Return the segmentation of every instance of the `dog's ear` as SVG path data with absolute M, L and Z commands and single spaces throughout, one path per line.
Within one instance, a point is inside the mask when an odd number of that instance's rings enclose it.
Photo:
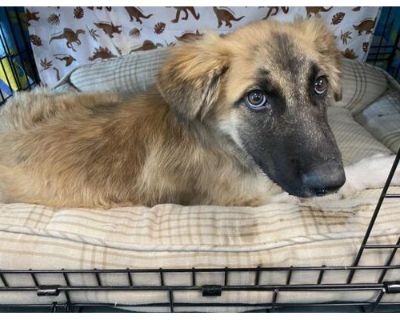
M 224 44 L 224 40 L 213 34 L 209 34 L 202 39 L 173 48 L 159 74 L 157 85 L 159 92 L 179 118 L 187 120 L 192 120 L 197 118 L 202 120 L 210 110 L 220 96 L 222 76 L 227 70 L 229 63 L 229 56 L 227 47 Z
M 313 17 L 308 20 L 299 21 L 306 37 L 313 42 L 315 48 L 320 54 L 320 62 L 328 72 L 329 81 L 333 91 L 334 100 L 338 101 L 342 98 L 341 75 L 341 54 L 336 45 L 336 41 L 333 34 L 328 30 L 323 20 L 320 18 Z

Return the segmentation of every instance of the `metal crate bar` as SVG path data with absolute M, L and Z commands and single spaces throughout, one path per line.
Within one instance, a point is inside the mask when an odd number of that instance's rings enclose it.
M 364 283 L 354 283 L 352 284 L 305 284 L 259 285 L 255 286 L 251 285 L 241 285 L 213 286 L 225 291 L 273 291 L 277 289 L 281 291 L 344 291 L 365 291 L 380 290 L 384 288 L 384 284 Z M 77 285 L 73 286 L 57 286 L 59 291 L 122 291 L 166 291 L 170 290 L 179 291 L 203 291 L 204 286 L 164 285 L 160 286 L 156 285 L 128 286 L 84 286 Z M 0 287 L 0 292 L 5 291 L 36 291 L 42 288 L 38 285 L 33 287 L 31 286 Z
M 400 194 L 387 194 L 386 193 L 385 198 L 400 198 Z
M 132 268 L 126 269 L 76 269 L 44 270 L 33 270 L 35 269 L 25 270 L 0 269 L 0 273 L 7 274 L 28 274 L 32 273 L 39 274 L 56 274 L 61 273 L 74 274 L 117 273 L 121 273 L 125 274 L 129 273 L 163 273 L 161 274 L 170 273 L 180 273 L 184 272 L 189 273 L 224 273 L 228 268 L 228 272 L 254 272 L 255 274 L 258 272 L 269 272 L 280 271 L 284 272 L 299 271 L 319 271 L 323 270 L 330 271 L 338 270 L 336 271 L 355 270 L 369 270 L 392 269 L 400 269 L 400 265 L 383 266 L 379 265 L 359 266 L 328 266 L 325 265 L 321 266 L 301 266 L 279 267 L 269 267 L 237 268 L 232 267 L 216 268 L 162 268 L 160 272 L 160 269 L 136 269 Z
M 9 287 L 8 283 L 3 274 L 3 273 L 0 272 L 0 279 L 2 282 L 5 288 L 6 286 L 6 288 Z
M 13 41 L 15 44 L 17 48 L 17 52 L 19 52 L 15 55 L 22 59 L 21 57 L 24 52 L 25 52 L 25 48 L 21 48 L 20 45 L 19 40 L 18 42 L 14 32 L 11 33 L 11 34 Z M 27 87 L 23 87 L 19 81 L 19 76 L 15 79 L 18 80 L 19 84 L 18 88 L 21 89 L 29 89 L 30 87 L 29 83 L 29 79 L 27 75 L 27 71 L 23 63 L 22 62 L 20 67 L 21 67 L 23 71 L 25 79 L 27 83 Z M 6 14 L 9 25 L 11 26 L 12 24 L 10 16 L 11 11 L 13 12 L 16 17 L 17 21 L 19 21 L 19 16 L 17 11 L 15 8 L 11 8 L 8 10 L 6 10 Z M 18 28 L 20 32 L 23 39 L 25 39 L 22 29 Z M 11 52 L 8 47 L 7 49 L 9 53 L 10 52 Z
M 130 286 L 133 286 L 133 281 L 131 272 L 129 268 L 125 269 L 127 270 L 128 277 L 128 281 Z
M 253 304 L 249 303 L 186 303 L 174 302 L 174 308 L 183 307 L 238 307 L 265 308 L 266 310 L 291 307 L 315 307 L 350 306 L 369 307 L 373 306 L 376 302 L 353 302 L 337 301 L 339 302 L 321 303 L 274 303 L 276 304 L 268 303 L 257 303 Z M 51 304 L 18 304 L 6 305 L 9 307 L 27 307 L 50 308 L 55 304 L 59 308 L 68 308 L 97 307 L 121 307 L 125 308 L 130 307 L 134 307 L 138 308 L 143 307 L 170 307 L 169 303 L 136 304 L 130 304 L 92 303 L 78 303 L 71 306 L 66 303 L 55 303 Z M 391 302 L 380 302 L 378 306 L 399 306 L 399 303 Z M 263 311 L 263 309 L 254 309 L 250 312 L 259 311 Z
M 383 31 L 383 33 L 384 35 L 388 26 L 389 18 L 391 14 L 392 10 L 392 8 L 389 8 L 388 15 L 387 13 L 387 18 L 384 24 Z M 379 49 L 383 44 L 383 37 L 381 37 L 379 43 L 378 47 L 377 45 L 378 51 L 378 55 L 379 53 Z M 377 61 L 375 58 L 375 62 Z
M 260 277 L 260 266 L 257 266 L 255 274 L 255 279 L 254 284 L 255 286 L 259 285 Z
M 397 248 L 394 248 L 391 253 L 385 264 L 385 266 L 391 265 L 392 262 L 394 258 L 397 251 Z M 387 272 L 387 270 L 385 269 L 381 271 L 381 274 L 378 280 L 378 283 L 384 282 L 383 281 Z M 400 237 L 399 237 L 397 242 L 396 245 L 400 245 Z
M 5 31 L 0 27 L 1 40 L 0 44 L 4 49 L 5 53 L 0 59 L 1 69 L 5 77 L 5 81 L 10 90 L 10 94 L 6 94 L 0 90 L 0 105 L 4 104 L 10 97 L 12 97 L 15 91 L 24 90 L 28 90 L 40 83 L 39 74 L 34 60 L 33 53 L 29 40 L 26 35 L 24 29 L 24 22 L 21 20 L 18 8 L 14 7 L 3 7 L 0 9 L 4 10 L 5 16 L 5 23 L 12 27 L 11 32 L 7 32 L 7 38 L 5 35 Z M 10 74 L 7 73 L 3 64 L 5 58 L 10 68 Z M 19 78 L 15 63 L 16 60 L 23 73 Z M 10 85 L 15 82 L 16 88 Z M 21 83 L 21 78 L 26 85 Z M 23 40 L 21 42 L 16 40 Z M 27 69 L 27 68 L 29 68 L 29 74 Z M 21 39 L 17 38 L 18 35 Z M 13 23 L 14 20 L 17 23 Z
M 364 237 L 361 244 L 360 248 L 353 263 L 353 266 L 358 266 L 360 260 L 362 256 L 363 252 L 367 245 L 368 240 L 380 210 L 392 180 L 395 172 L 398 166 L 400 159 L 400 149 L 399 149 L 396 156 L 383 189 L 380 196 L 373 214 Z M 356 269 L 351 269 L 347 279 L 347 283 L 351 283 Z
M 368 244 L 364 246 L 364 249 L 396 249 L 400 248 L 400 244 L 393 244 L 395 245 L 389 244 Z

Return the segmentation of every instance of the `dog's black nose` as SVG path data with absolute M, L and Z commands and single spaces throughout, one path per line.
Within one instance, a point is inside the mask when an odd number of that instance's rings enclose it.
M 311 195 L 322 196 L 327 194 L 338 190 L 344 184 L 346 180 L 344 170 L 341 164 L 334 161 L 330 161 L 322 164 L 303 174 L 302 179 L 303 187 L 308 190 Z

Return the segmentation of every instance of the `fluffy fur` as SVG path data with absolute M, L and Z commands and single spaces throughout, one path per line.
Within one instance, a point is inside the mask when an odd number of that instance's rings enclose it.
M 313 61 L 323 73 L 329 75 L 329 97 L 340 98 L 340 76 L 339 55 L 332 36 L 317 19 L 310 22 L 298 21 L 293 24 L 284 24 L 273 22 L 256 22 L 223 38 L 211 34 L 203 39 L 174 48 L 160 73 L 156 87 L 136 97 L 124 98 L 109 93 L 71 94 L 56 95 L 45 91 L 19 94 L 0 110 L 0 200 L 4 202 L 19 202 L 38 203 L 56 207 L 106 207 L 132 205 L 152 206 L 161 203 L 202 204 L 254 206 L 266 203 L 282 190 L 256 162 L 248 151 L 242 135 L 251 115 L 238 104 L 240 98 L 252 84 L 260 69 L 266 66 L 273 77 L 271 81 L 278 90 L 290 119 L 278 115 L 267 123 L 271 132 L 284 132 L 290 125 L 289 121 L 297 114 L 302 128 L 304 122 L 310 145 L 322 143 L 325 138 L 331 147 L 327 152 L 315 146 L 310 150 L 319 156 L 318 161 L 325 161 L 324 156 L 333 158 L 336 146 L 322 112 L 320 125 L 309 115 L 315 111 L 301 111 L 295 109 L 305 98 L 296 93 L 303 88 L 294 87 L 290 73 L 309 68 L 309 61 Z M 307 87 L 307 80 L 299 74 L 297 84 Z

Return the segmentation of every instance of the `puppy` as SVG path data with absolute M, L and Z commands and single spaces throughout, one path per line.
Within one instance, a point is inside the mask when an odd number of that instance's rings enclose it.
M 345 174 L 337 145 L 327 122 L 326 109 L 332 99 L 340 99 L 340 76 L 339 53 L 335 46 L 333 37 L 318 19 L 289 24 L 262 21 L 253 23 L 222 38 L 210 33 L 203 39 L 175 47 L 161 70 L 155 87 L 139 96 L 124 98 L 108 93 L 54 95 L 47 92 L 27 93 L 17 96 L 2 108 L 0 116 L 0 200 L 4 202 L 19 202 L 38 203 L 56 207 L 105 207 L 135 205 L 152 206 L 161 203 L 175 203 L 189 205 L 257 206 L 267 203 L 283 190 L 292 195 L 302 197 L 321 195 L 338 190 L 345 182 Z

